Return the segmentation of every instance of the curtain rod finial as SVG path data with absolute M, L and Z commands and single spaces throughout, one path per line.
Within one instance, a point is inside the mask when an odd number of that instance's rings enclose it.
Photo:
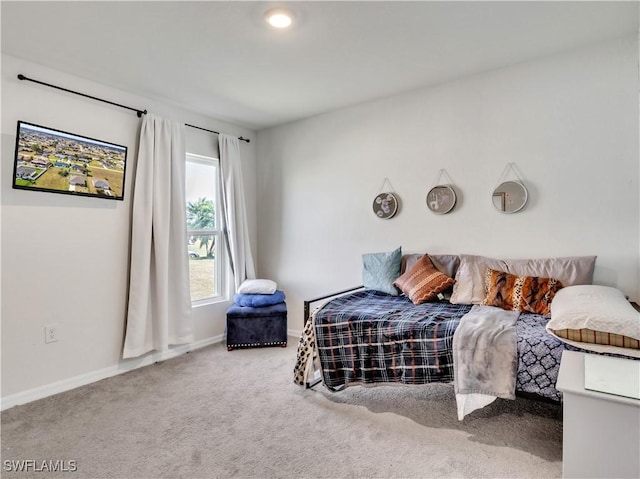
M 22 74 L 18 74 L 17 77 L 20 80 L 24 80 L 27 78 Z

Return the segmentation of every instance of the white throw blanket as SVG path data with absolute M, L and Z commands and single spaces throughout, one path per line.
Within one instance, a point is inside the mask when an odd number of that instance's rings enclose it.
M 462 318 L 453 338 L 454 382 L 459 421 L 463 420 L 464 416 L 491 403 L 498 397 L 506 399 L 515 399 L 515 387 L 517 368 L 516 321 L 520 313 L 516 311 L 507 311 L 496 307 L 475 305 Z

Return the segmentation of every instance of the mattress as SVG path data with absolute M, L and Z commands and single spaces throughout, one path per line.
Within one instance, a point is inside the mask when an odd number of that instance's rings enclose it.
M 432 302 L 415 305 L 405 296 L 393 296 L 370 290 L 364 290 L 338 297 L 325 304 L 314 316 L 314 329 L 323 382 L 330 389 L 339 389 L 346 386 L 361 384 L 426 384 L 434 382 L 452 382 L 454 376 L 452 346 L 453 336 L 462 316 L 470 310 L 472 306 L 442 302 Z M 518 364 L 516 390 L 559 401 L 561 396 L 555 387 L 562 352 L 565 345 L 544 330 L 549 317 L 528 313 L 521 313 L 516 323 Z

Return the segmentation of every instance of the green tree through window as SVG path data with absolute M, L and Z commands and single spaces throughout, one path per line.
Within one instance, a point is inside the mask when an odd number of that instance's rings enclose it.
M 215 218 L 220 199 L 218 188 L 218 174 L 219 164 L 218 159 L 187 153 L 186 158 L 185 183 L 185 201 L 187 234 L 186 238 L 188 259 L 190 275 L 190 287 L 192 304 L 199 305 L 225 300 L 227 292 L 226 286 L 224 253 L 224 249 L 220 247 L 222 243 L 222 233 L 219 229 L 220 218 Z
M 191 201 L 187 203 L 187 226 L 189 230 L 211 230 L 215 228 L 215 205 L 213 200 L 202 197 L 195 201 Z M 207 253 L 207 257 L 213 257 L 214 254 L 215 240 L 211 235 L 199 235 L 194 237 L 194 240 L 199 242 L 200 247 L 206 249 Z

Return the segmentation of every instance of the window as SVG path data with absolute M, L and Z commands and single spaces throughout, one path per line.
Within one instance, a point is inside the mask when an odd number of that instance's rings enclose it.
M 222 238 L 218 220 L 216 216 L 220 202 L 218 188 L 218 169 L 219 165 L 217 159 L 191 154 L 186 155 L 186 201 L 187 235 L 189 262 L 191 297 L 193 305 L 213 302 L 224 298 L 223 281 L 224 268 Z

